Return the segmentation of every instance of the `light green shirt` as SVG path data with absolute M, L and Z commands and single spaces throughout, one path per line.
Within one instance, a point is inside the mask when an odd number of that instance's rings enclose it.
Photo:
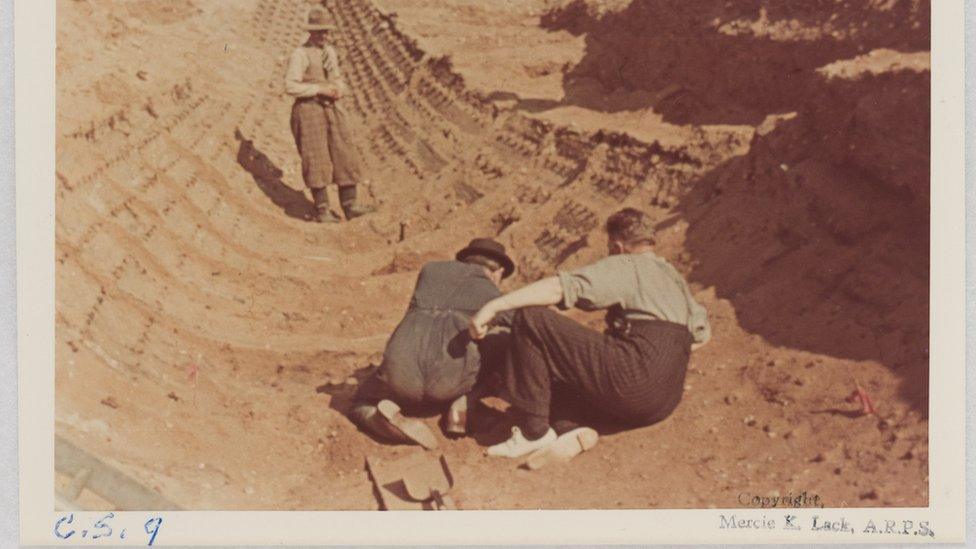
M 588 311 L 606 309 L 615 306 L 621 307 L 624 317 L 630 320 L 659 319 L 687 326 L 697 344 L 710 340 L 711 331 L 705 308 L 694 300 L 686 282 L 677 270 L 665 260 L 650 252 L 636 254 L 622 254 L 609 256 L 590 265 L 571 271 L 560 271 L 558 275 L 563 291 L 563 300 L 560 305 L 566 308 L 575 307 Z

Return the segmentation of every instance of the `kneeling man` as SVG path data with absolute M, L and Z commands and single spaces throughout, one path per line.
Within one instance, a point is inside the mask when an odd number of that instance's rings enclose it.
M 491 239 L 477 238 L 456 254 L 456 260 L 431 262 L 422 267 L 407 311 L 386 345 L 383 360 L 377 372 L 363 383 L 355 396 L 349 416 L 354 423 L 379 438 L 395 442 L 417 443 L 427 448 L 436 447 L 436 438 L 422 421 L 402 416 L 400 406 L 419 407 L 452 403 L 445 416 L 445 430 L 451 434 L 464 434 L 468 394 L 494 370 L 498 370 L 507 352 L 508 334 L 494 334 L 477 342 L 471 338 L 467 329 L 470 317 L 486 303 L 502 294 L 497 285 L 514 271 L 514 263 L 506 254 L 503 245 Z M 501 326 L 511 326 L 511 314 L 500 318 Z
M 606 223 L 609 256 L 591 265 L 538 281 L 489 302 L 470 320 L 471 337 L 482 338 L 495 315 L 517 310 L 512 324 L 510 357 L 504 375 L 504 395 L 518 414 L 510 439 L 487 450 L 490 455 L 516 458 L 535 452 L 526 465 L 537 468 L 554 458 L 567 458 L 597 443 L 594 429 L 565 422 L 567 432 L 559 437 L 550 423 L 559 425 L 561 417 L 550 417 L 554 395 L 570 395 L 575 404 L 610 422 L 627 426 L 645 426 L 662 420 L 673 411 L 681 399 L 692 343 L 705 343 L 711 335 L 705 309 L 694 300 L 684 279 L 668 262 L 653 253 L 654 229 L 648 217 L 642 212 L 629 207 L 610 216 Z M 607 331 L 600 333 L 552 310 L 549 305 L 587 310 L 606 310 Z

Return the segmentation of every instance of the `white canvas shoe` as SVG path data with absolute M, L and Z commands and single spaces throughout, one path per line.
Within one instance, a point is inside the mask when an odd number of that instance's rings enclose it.
M 599 437 L 597 432 L 593 429 L 588 427 L 579 427 L 559 436 L 554 443 L 532 453 L 526 461 L 526 467 L 531 470 L 537 470 L 549 464 L 568 461 L 577 455 L 594 447 L 597 443 Z
M 544 436 L 536 440 L 527 440 L 519 428 L 516 426 L 512 428 L 512 435 L 508 440 L 490 447 L 487 450 L 487 455 L 491 456 L 500 457 L 518 458 L 545 447 L 553 443 L 558 438 L 555 432 L 551 427 Z

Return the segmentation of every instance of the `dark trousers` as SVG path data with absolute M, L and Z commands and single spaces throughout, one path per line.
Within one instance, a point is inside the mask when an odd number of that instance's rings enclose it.
M 663 419 L 673 411 L 681 399 L 690 353 L 692 338 L 686 327 L 670 322 L 653 320 L 633 322 L 627 334 L 600 333 L 548 308 L 530 307 L 518 311 L 513 321 L 510 359 L 504 371 L 504 395 L 511 404 L 523 412 L 551 420 L 589 418 L 630 426 L 648 425 Z
M 370 408 L 383 399 L 391 399 L 409 412 L 424 412 L 451 402 L 460 396 L 473 393 L 478 397 L 496 393 L 500 384 L 500 378 L 507 358 L 510 341 L 510 333 L 493 333 L 478 343 L 480 358 L 480 367 L 477 372 L 463 372 L 461 362 L 434 362 L 428 370 L 406 368 L 398 365 L 388 368 L 381 368 L 366 379 L 355 393 L 349 414 L 355 423 L 360 424 Z

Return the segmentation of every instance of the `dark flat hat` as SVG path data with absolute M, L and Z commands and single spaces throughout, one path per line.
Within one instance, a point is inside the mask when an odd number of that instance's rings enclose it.
M 336 30 L 336 25 L 324 8 L 318 7 L 314 7 L 309 10 L 307 18 L 307 22 L 304 26 L 305 30 L 309 31 Z
M 484 256 L 498 261 L 503 266 L 503 278 L 506 278 L 514 272 L 515 266 L 513 261 L 506 253 L 505 248 L 501 243 L 489 238 L 476 238 L 470 241 L 468 246 L 461 250 L 456 255 L 456 259 L 461 262 L 468 256 L 476 254 Z

